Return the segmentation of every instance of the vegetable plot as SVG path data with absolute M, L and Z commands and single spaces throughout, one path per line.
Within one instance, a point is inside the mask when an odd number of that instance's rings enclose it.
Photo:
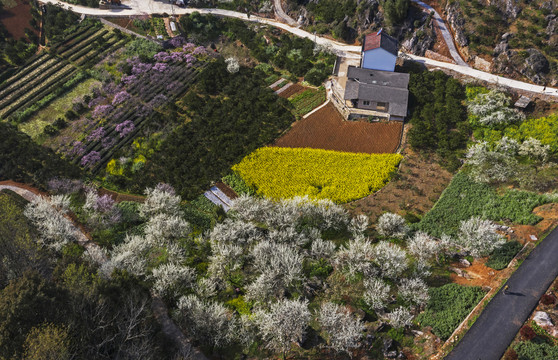
M 317 199 L 330 199 L 338 204 L 361 198 L 381 188 L 389 181 L 391 173 L 395 170 L 402 158 L 401 154 L 370 154 L 339 152 L 326 150 L 305 148 L 287 148 L 265 147 L 257 150 L 232 167 L 248 184 L 256 189 L 258 194 L 274 199 L 290 198 L 305 195 Z

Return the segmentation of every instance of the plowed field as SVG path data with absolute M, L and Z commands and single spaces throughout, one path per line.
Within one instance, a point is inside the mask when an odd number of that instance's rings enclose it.
M 392 153 L 396 151 L 399 143 L 403 126 L 401 122 L 377 123 L 371 123 L 359 121 L 345 121 L 333 105 L 330 103 L 307 118 L 296 122 L 288 132 L 276 141 L 275 146 L 282 147 L 292 147 L 297 148 L 302 147 L 351 152 L 374 153 Z
M 288 98 L 293 95 L 299 92 L 300 91 L 304 90 L 304 87 L 301 85 L 297 83 L 290 86 L 290 87 L 278 94 L 278 96 L 285 98 Z

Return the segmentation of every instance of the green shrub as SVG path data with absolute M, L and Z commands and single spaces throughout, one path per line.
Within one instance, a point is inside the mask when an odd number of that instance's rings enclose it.
M 558 347 L 549 344 L 544 342 L 542 343 L 537 343 L 529 341 L 525 341 L 518 344 L 514 348 L 518 355 L 518 360 L 539 360 L 558 359 Z
M 476 183 L 463 172 L 459 172 L 453 179 L 449 186 L 445 189 L 440 198 L 431 211 L 426 214 L 418 225 L 419 229 L 425 231 L 434 236 L 439 237 L 444 233 L 453 236 L 457 235 L 460 222 L 476 216 L 495 221 L 506 220 L 521 224 L 535 224 L 542 219 L 531 212 L 534 208 L 548 202 L 544 196 L 525 191 L 507 190 L 502 196 L 497 193 L 495 189 L 485 183 Z
M 430 298 L 424 312 L 420 314 L 416 317 L 416 322 L 423 326 L 431 326 L 435 335 L 436 335 L 445 341 L 485 295 L 480 287 L 467 287 L 452 283 L 436 288 L 431 288 L 429 291 Z
M 236 193 L 240 195 L 244 194 L 249 195 L 253 195 L 256 193 L 254 189 L 247 185 L 241 177 L 235 172 L 234 172 L 222 178 L 223 182 L 231 187 Z
M 305 272 L 311 277 L 315 276 L 321 278 L 325 278 L 329 276 L 332 272 L 333 268 L 326 259 L 322 259 L 315 261 L 309 262 L 305 264 Z
M 486 263 L 487 266 L 496 270 L 500 270 L 505 268 L 518 252 L 521 250 L 522 246 L 519 242 L 515 241 L 507 242 L 500 247 L 494 250 L 488 261 Z
M 237 311 L 239 314 L 244 315 L 250 315 L 251 313 L 251 304 L 245 301 L 243 296 L 238 297 L 231 300 L 226 303 L 228 305 L 233 309 Z
M 59 129 L 63 129 L 67 127 L 68 124 L 67 123 L 63 118 L 59 118 L 53 123 L 53 127 L 54 126 Z
M 58 133 L 58 129 L 52 125 L 48 124 L 50 125 L 46 125 L 43 130 L 43 133 L 49 136 L 52 136 L 57 134 Z

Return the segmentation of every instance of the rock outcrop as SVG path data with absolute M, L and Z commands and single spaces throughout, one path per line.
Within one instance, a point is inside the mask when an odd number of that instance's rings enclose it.
M 436 41 L 436 35 L 431 22 L 430 27 L 424 24 L 416 30 L 410 38 L 402 42 L 401 46 L 416 55 L 423 56 L 425 55 L 426 51 L 432 48 Z
M 465 19 L 459 7 L 458 2 L 449 2 L 445 9 L 447 21 L 452 29 L 454 33 L 455 40 L 460 47 L 464 47 L 468 45 L 468 40 L 464 33 Z

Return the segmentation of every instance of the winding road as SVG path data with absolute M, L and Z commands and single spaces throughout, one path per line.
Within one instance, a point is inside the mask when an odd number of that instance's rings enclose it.
M 279 21 L 227 10 L 219 9 L 177 8 L 161 1 L 147 0 L 133 0 L 123 1 L 123 6 L 112 9 L 104 9 L 92 8 L 70 4 L 56 0 L 41 0 L 42 2 L 57 5 L 77 13 L 93 16 L 114 17 L 124 17 L 138 15 L 163 14 L 173 13 L 177 15 L 189 14 L 195 12 L 220 16 L 237 18 L 243 20 L 278 27 L 297 36 L 310 39 L 321 45 L 330 49 L 341 57 L 354 58 L 360 58 L 361 46 L 348 45 L 337 41 L 315 35 L 299 28 L 288 25 Z M 400 52 L 400 56 L 405 57 L 417 62 L 430 66 L 448 69 L 458 73 L 497 85 L 549 96 L 558 97 L 558 88 L 545 87 L 507 78 L 461 65 L 448 63 L 414 55 Z
M 501 291 L 497 293 L 451 353 L 444 359 L 449 360 L 500 360 L 506 350 L 523 324 L 536 306 L 540 298 L 545 292 L 558 275 L 558 267 L 555 260 L 558 256 L 558 228 L 555 228 L 531 253 L 514 273 L 506 283 L 509 287 L 507 296 Z
M 178 348 L 181 356 L 185 359 L 196 360 L 208 360 L 203 353 L 191 345 L 190 341 L 180 329 L 172 320 L 168 314 L 168 310 L 162 299 L 157 295 L 152 292 L 152 310 L 156 319 L 159 323 L 163 331 L 168 337 L 174 341 Z M 100 247 L 95 243 L 89 240 L 79 227 L 72 223 L 75 238 L 77 243 L 87 249 L 91 255 L 94 261 L 101 265 L 108 261 L 108 257 L 106 257 Z M 23 187 L 11 184 L 0 184 L 0 191 L 5 190 L 11 190 L 23 198 L 30 202 L 36 200 L 41 196 Z

